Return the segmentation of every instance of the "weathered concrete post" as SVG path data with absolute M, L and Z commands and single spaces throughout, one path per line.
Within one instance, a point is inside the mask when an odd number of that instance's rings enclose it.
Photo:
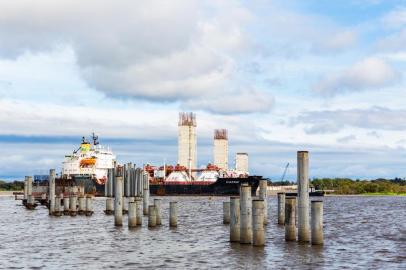
M 114 208 L 115 222 L 115 226 L 122 226 L 123 206 L 122 208 L 123 183 L 123 177 L 121 176 L 116 176 L 115 183 L 115 201 Z
M 80 195 L 79 198 L 79 205 L 78 214 L 80 215 L 84 215 L 86 211 L 86 200 L 84 196 Z
M 56 216 L 61 216 L 62 212 L 61 214 L 61 201 L 63 196 L 64 195 L 61 194 L 57 195 L 55 199 L 55 203 L 53 215 Z
M 69 203 L 70 207 L 70 216 L 76 216 L 77 214 L 77 207 L 76 209 L 77 203 L 77 197 L 76 195 L 72 195 L 71 194 Z
M 49 175 L 49 214 L 51 215 L 54 213 L 55 209 L 55 180 L 56 176 L 55 169 L 51 169 Z
M 223 224 L 229 224 L 230 222 L 230 202 L 223 202 Z
M 86 210 L 85 212 L 86 216 L 91 216 L 93 213 L 93 197 L 90 195 L 89 194 L 86 198 Z
M 266 225 L 268 222 L 268 216 L 267 211 L 268 207 L 267 206 L 267 193 L 268 181 L 266 180 L 260 180 L 259 193 L 259 199 L 264 201 L 264 224 Z
M 288 241 L 296 241 L 296 198 L 294 197 L 287 197 L 285 201 L 285 240 Z
M 155 205 L 151 205 L 149 206 L 148 215 L 148 227 L 155 227 L 156 225 L 156 209 Z
M 238 197 L 231 197 L 230 200 L 230 242 L 239 242 L 240 240 L 240 198 Z
M 136 224 L 138 225 L 142 225 L 142 215 L 143 217 L 142 208 L 142 199 L 141 197 L 137 197 L 135 198 L 136 208 Z
M 70 206 L 69 203 L 70 202 L 69 197 L 64 197 L 63 200 L 64 209 L 63 214 L 65 215 L 69 215 Z
M 262 246 L 265 244 L 265 240 L 264 219 L 264 201 L 262 200 L 253 200 L 252 204 L 253 206 L 252 216 L 253 228 L 253 245 L 256 246 Z
M 104 211 L 106 215 L 112 215 L 114 211 L 114 205 L 113 198 L 109 197 L 107 198 L 106 199 L 106 207 L 105 211 Z
M 314 245 L 322 245 L 324 241 L 323 228 L 323 201 L 312 201 L 311 204 L 311 244 Z
M 177 227 L 177 202 L 175 202 L 173 201 L 169 203 L 169 226 L 172 227 Z
M 144 215 L 148 215 L 149 205 L 149 188 L 144 188 L 143 191 L 143 213 Z
M 135 227 L 137 226 L 136 217 L 136 203 L 134 202 L 129 202 L 128 211 L 128 227 L 131 228 Z
M 278 224 L 280 225 L 284 225 L 285 223 L 285 193 L 279 193 L 277 194 L 278 200 Z
M 156 214 L 156 225 L 160 225 L 162 224 L 161 219 L 161 199 L 154 199 L 155 210 Z
M 240 194 L 240 243 L 243 244 L 251 244 L 252 242 L 252 206 L 251 191 L 251 187 L 247 184 L 243 184 L 241 185 Z
M 309 172 L 308 174 L 309 166 L 309 157 L 307 151 L 297 151 L 297 168 L 298 190 L 298 242 L 309 242 L 310 240 L 309 207 Z
M 34 209 L 35 207 L 35 199 L 33 195 L 32 194 L 32 182 L 33 180 L 31 176 L 28 176 L 27 179 L 27 200 L 26 205 L 28 209 Z
M 128 200 L 129 204 L 131 202 L 135 202 L 135 197 L 129 197 Z
M 128 214 L 128 199 L 127 197 L 123 197 L 122 199 L 123 201 L 122 206 L 122 210 L 123 214 Z
M 25 176 L 24 185 L 24 197 L 23 199 L 27 200 L 28 196 L 28 176 Z

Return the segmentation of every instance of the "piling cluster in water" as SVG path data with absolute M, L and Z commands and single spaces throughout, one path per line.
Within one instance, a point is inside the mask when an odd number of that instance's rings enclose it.
M 310 201 L 309 194 L 309 157 L 307 151 L 298 151 L 297 156 L 298 190 L 297 197 L 291 196 L 286 197 L 285 193 L 278 193 L 278 202 L 277 206 L 278 220 L 278 225 L 285 225 L 285 241 L 297 241 L 303 243 L 310 243 L 314 245 L 320 245 L 324 243 L 323 228 L 323 201 L 319 200 Z M 255 246 L 261 246 L 265 245 L 265 231 L 264 226 L 268 223 L 267 206 L 267 180 L 260 180 L 258 199 L 252 199 L 251 194 L 251 187 L 245 184 L 241 185 L 239 197 L 231 197 L 229 202 L 223 202 L 223 224 L 230 224 L 230 241 L 245 244 L 252 244 Z M 309 206 L 311 203 L 311 225 Z M 296 212 L 298 217 L 296 228 Z

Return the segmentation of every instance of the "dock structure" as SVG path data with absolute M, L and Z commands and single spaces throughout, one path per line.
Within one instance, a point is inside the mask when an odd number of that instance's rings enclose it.
M 288 241 L 296 241 L 296 197 L 287 197 L 285 201 L 285 240 Z
M 308 151 L 297 151 L 297 168 L 298 190 L 298 242 L 310 242 L 310 231 L 309 214 L 310 216 L 309 207 L 310 202 L 309 197 L 309 156 Z
M 264 222 L 265 214 L 264 216 L 265 207 L 264 200 L 260 199 L 261 200 L 253 200 L 252 204 L 253 206 L 252 218 L 253 226 L 253 237 L 252 244 L 255 246 L 264 246 L 265 244 L 265 237 Z
M 115 226 L 122 226 L 123 220 L 122 216 L 123 216 L 122 204 L 123 202 L 122 198 L 123 192 L 122 193 L 123 184 L 122 186 L 123 178 L 122 176 L 116 176 L 115 179 L 115 189 L 114 208 L 114 222 Z
M 319 201 L 312 201 L 311 204 L 311 244 L 314 245 L 322 245 L 324 241 L 323 226 L 323 201 L 317 200 Z
M 250 186 L 246 184 L 242 184 L 241 186 L 240 195 L 240 243 L 243 244 L 251 244 L 252 242 L 252 207 L 251 190 L 251 186 Z
M 239 242 L 240 240 L 240 198 L 238 197 L 231 197 L 230 200 L 230 242 Z
M 260 180 L 259 189 L 259 199 L 262 200 L 263 200 L 264 208 L 264 224 L 266 225 L 268 222 L 268 215 L 267 211 L 268 207 L 267 200 L 267 193 L 268 181 L 266 180 Z

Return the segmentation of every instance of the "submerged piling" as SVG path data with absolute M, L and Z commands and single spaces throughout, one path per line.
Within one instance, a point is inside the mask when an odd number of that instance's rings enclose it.
M 89 195 L 89 196 L 86 197 L 86 208 L 85 215 L 87 216 L 91 216 L 93 213 L 93 197 Z
M 76 216 L 77 214 L 77 196 L 75 195 L 71 195 L 69 203 L 70 207 L 70 216 Z
M 154 199 L 155 212 L 156 216 L 156 225 L 160 225 L 162 224 L 161 219 L 161 199 Z
M 169 203 L 169 226 L 172 227 L 177 227 L 177 202 L 175 202 L 173 201 Z
M 156 209 L 155 205 L 150 205 L 148 211 L 148 227 L 155 227 L 156 225 Z
M 241 185 L 240 196 L 240 243 L 243 244 L 251 244 L 252 242 L 252 208 L 251 191 L 251 187 L 247 184 L 243 184 Z
M 288 241 L 296 241 L 296 198 L 294 197 L 287 197 L 285 201 L 285 240 Z
M 307 151 L 297 151 L 297 168 L 298 190 L 298 242 L 309 242 L 310 240 L 309 207 L 309 175 L 308 171 L 309 167 L 309 157 Z
M 231 197 L 230 200 L 230 242 L 239 242 L 240 240 L 240 198 L 238 197 Z
M 55 180 L 56 176 L 55 169 L 51 169 L 49 175 L 49 200 L 48 198 L 49 204 L 49 214 L 52 216 L 55 210 Z
M 115 226 L 122 226 L 122 220 L 123 212 L 122 207 L 123 183 L 123 177 L 121 176 L 116 176 L 115 181 L 115 192 L 114 209 L 115 223 L 114 221 Z
M 265 244 L 265 240 L 264 219 L 264 214 L 265 208 L 264 204 L 265 204 L 263 200 L 253 200 L 252 203 L 253 210 L 252 211 L 253 233 L 253 245 L 256 246 L 262 246 Z
M 141 197 L 137 197 L 135 198 L 136 208 L 136 224 L 140 226 L 141 224 L 142 226 L 142 215 L 143 217 L 142 208 L 142 199 Z
M 259 199 L 260 199 L 264 201 L 264 223 L 265 225 L 268 223 L 268 219 L 267 208 L 268 210 L 267 203 L 267 193 L 268 181 L 266 180 L 260 180 L 259 191 Z
M 136 213 L 136 203 L 134 202 L 129 202 L 128 211 L 128 227 L 131 228 L 135 227 L 137 226 Z
M 223 202 L 223 224 L 229 224 L 230 222 L 230 202 Z
M 280 225 L 284 225 L 285 223 L 285 193 L 279 193 L 277 194 L 278 202 L 278 224 Z
M 80 195 L 79 198 L 79 205 L 78 214 L 80 215 L 84 215 L 86 211 L 86 200 L 84 196 Z
M 114 212 L 114 203 L 113 198 L 109 197 L 107 198 L 106 199 L 106 207 L 105 211 L 104 211 L 106 215 L 112 215 Z
M 324 241 L 323 228 L 323 201 L 312 201 L 311 204 L 311 244 L 314 245 L 322 245 Z

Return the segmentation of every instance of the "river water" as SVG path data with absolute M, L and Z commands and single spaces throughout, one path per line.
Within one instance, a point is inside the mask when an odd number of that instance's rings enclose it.
M 231 244 L 229 240 L 229 227 L 222 224 L 222 201 L 229 199 L 222 197 L 162 197 L 162 227 L 148 230 L 146 217 L 141 228 L 128 230 L 125 216 L 123 228 L 114 228 L 114 217 L 104 215 L 105 199 L 97 198 L 94 203 L 95 214 L 91 217 L 77 216 L 49 217 L 46 209 L 42 205 L 34 211 L 30 211 L 21 206 L 21 201 L 15 201 L 13 197 L 0 197 L 0 269 L 90 269 L 121 268 L 134 269 L 141 268 L 158 269 L 308 269 L 406 269 L 406 197 L 324 197 L 324 223 L 325 245 L 321 247 L 284 242 L 284 227 L 277 225 L 276 209 L 277 201 L 276 197 L 270 197 L 268 205 L 270 221 L 266 228 L 266 246 L 262 248 L 249 245 Z M 170 199 L 178 201 L 178 229 L 168 229 L 168 208 Z

